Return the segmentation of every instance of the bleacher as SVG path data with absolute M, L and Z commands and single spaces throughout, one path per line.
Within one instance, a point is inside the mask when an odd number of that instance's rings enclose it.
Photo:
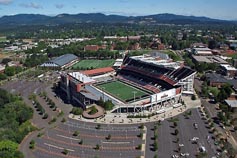
M 122 75 L 118 75 L 117 78 L 118 79 L 127 82 L 125 83 L 129 83 L 138 87 L 141 87 L 145 89 L 154 93 L 158 93 L 161 91 L 156 87 L 154 86 L 144 82 L 138 79 L 133 78 L 129 76 Z
M 168 68 L 153 64 L 154 63 L 148 63 L 133 59 L 127 57 L 122 68 L 122 70 L 123 70 L 136 73 L 137 75 L 141 75 L 161 81 L 163 81 L 172 86 L 173 86 L 179 82 L 180 80 L 185 78 L 189 76 L 195 72 L 196 71 L 194 71 L 187 67 L 182 67 L 178 69 L 176 69 Z
M 162 77 L 159 75 L 155 76 L 150 74 L 146 74 L 145 72 L 134 71 L 134 69 L 130 69 L 126 67 L 126 68 L 121 69 L 118 74 L 124 78 L 126 78 L 131 81 L 133 79 L 137 81 L 137 82 L 140 81 L 140 82 L 140 86 L 144 86 L 145 89 L 149 89 L 151 91 L 155 93 L 157 93 L 163 90 L 164 89 L 169 89 L 173 87 L 173 86 L 165 81 L 160 79 L 159 77 Z M 141 83 L 142 80 L 143 83 Z M 153 86 L 156 85 L 158 86 Z M 129 75 L 129 79 L 128 77 Z
M 170 78 L 172 78 L 176 80 L 177 81 L 178 81 L 187 77 L 194 73 L 195 71 L 187 67 L 182 67 L 180 68 L 175 71 L 173 71 L 173 72 L 168 74 Z

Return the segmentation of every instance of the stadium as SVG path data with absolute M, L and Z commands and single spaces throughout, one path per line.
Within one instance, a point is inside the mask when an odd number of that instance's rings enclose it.
M 111 100 L 116 105 L 111 112 L 118 113 L 138 113 L 140 112 L 161 113 L 167 109 L 171 108 L 175 108 L 181 105 L 180 103 L 182 94 L 193 94 L 194 91 L 193 86 L 195 71 L 189 68 L 184 66 L 182 62 L 174 62 L 165 54 L 156 52 L 140 56 L 124 57 L 122 66 L 115 71 L 112 67 L 100 68 L 85 71 L 77 72 L 65 73 L 61 75 L 60 88 L 65 92 L 68 101 L 85 109 L 87 105 L 96 104 L 100 99 L 107 100 Z

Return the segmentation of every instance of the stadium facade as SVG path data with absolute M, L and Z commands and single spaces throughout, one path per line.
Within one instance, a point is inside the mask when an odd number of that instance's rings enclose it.
M 195 71 L 189 68 L 184 66 L 182 62 L 175 62 L 160 53 L 152 53 L 148 55 L 136 56 L 130 57 L 126 56 L 123 61 L 121 68 L 116 71 L 109 71 L 102 73 L 101 69 L 98 70 L 99 74 L 95 70 L 94 72 L 97 76 L 90 73 L 91 76 L 85 75 L 89 73 L 84 72 L 78 73 L 80 72 L 62 74 L 61 78 L 60 87 L 66 94 L 68 101 L 72 102 L 84 108 L 88 105 L 95 103 L 100 99 L 107 100 L 111 100 L 116 105 L 113 112 L 130 113 L 146 111 L 159 113 L 168 108 L 173 108 L 179 106 L 182 94 L 193 94 L 194 90 L 193 86 L 194 82 Z M 109 83 L 110 82 L 120 82 L 135 89 L 144 91 L 147 94 L 143 96 L 136 96 L 136 91 L 126 92 L 127 93 L 134 93 L 133 97 L 126 100 L 121 99 L 121 94 L 116 94 L 116 88 L 114 93 L 106 91 L 101 85 Z

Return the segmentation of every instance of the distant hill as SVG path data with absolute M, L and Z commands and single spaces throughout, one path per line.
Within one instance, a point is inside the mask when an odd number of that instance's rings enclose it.
M 79 14 L 60 14 L 54 17 L 50 16 L 35 14 L 21 14 L 9 16 L 4 16 L 0 18 L 0 25 L 6 26 L 13 25 L 51 25 L 49 24 L 55 25 L 59 24 L 80 23 L 133 23 L 137 24 L 141 23 L 148 24 L 200 24 L 205 23 L 203 24 L 225 23 L 231 23 L 231 21 L 227 21 L 223 20 L 213 19 L 205 17 L 185 16 L 181 15 L 169 14 L 160 14 L 144 16 L 130 16 L 130 17 L 118 15 L 107 15 L 100 13 L 91 13 L 85 14 L 81 13 Z

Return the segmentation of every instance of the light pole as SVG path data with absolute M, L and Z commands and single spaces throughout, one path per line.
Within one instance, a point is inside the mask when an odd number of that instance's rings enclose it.
M 137 92 L 138 91 L 133 91 L 134 97 L 134 103 L 135 101 L 135 96 Z

